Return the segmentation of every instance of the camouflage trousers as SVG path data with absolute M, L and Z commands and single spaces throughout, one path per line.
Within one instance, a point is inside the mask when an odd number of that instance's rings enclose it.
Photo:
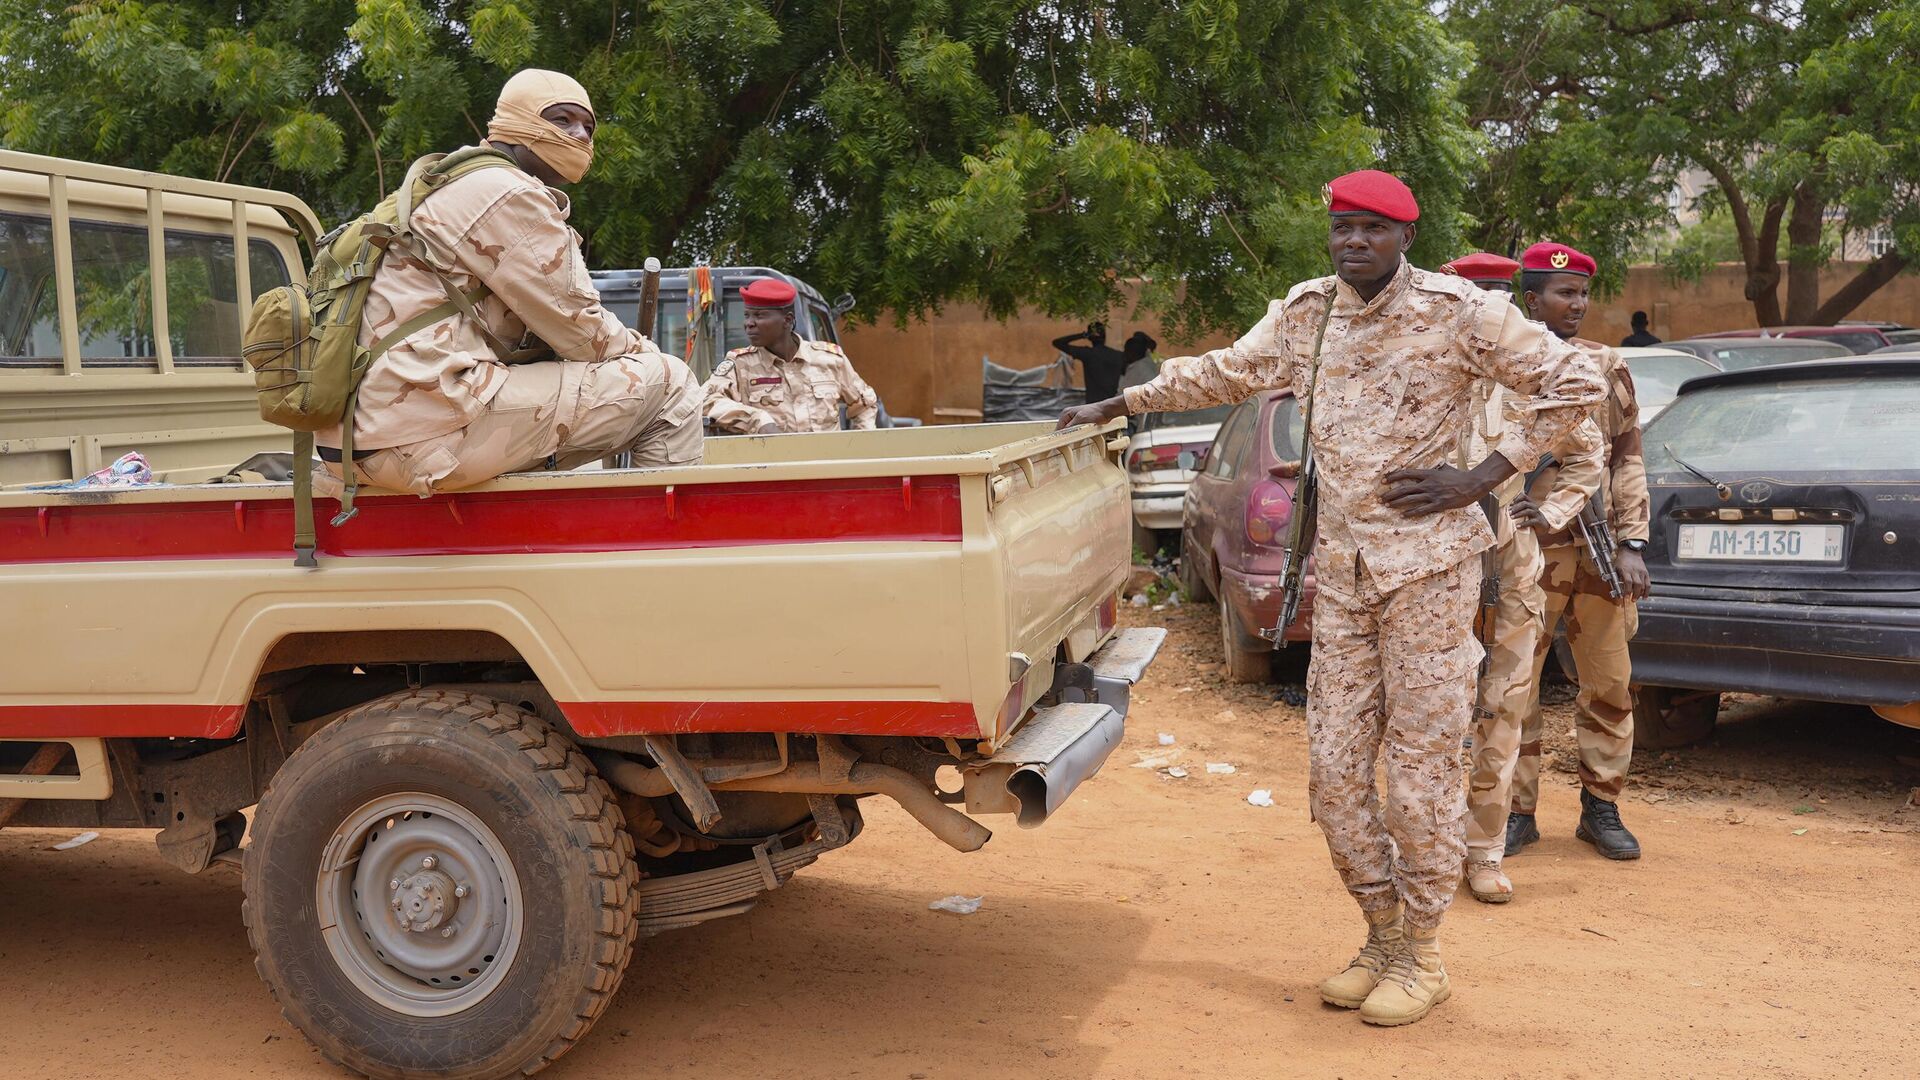
M 697 464 L 702 456 L 701 388 L 686 364 L 669 354 L 643 353 L 593 363 L 554 361 L 514 365 L 484 411 L 466 427 L 435 438 L 377 451 L 357 462 L 363 482 L 387 489 L 424 495 L 472 486 L 506 473 L 547 468 L 566 470 L 630 449 L 635 467 Z M 328 463 L 328 472 L 337 478 L 339 465 Z
M 1470 857 L 1501 862 L 1512 788 L 1525 719 L 1535 700 L 1535 657 L 1544 611 L 1544 597 L 1540 581 L 1544 561 L 1535 531 L 1516 527 L 1499 550 L 1501 591 L 1494 621 L 1488 667 L 1480 681 L 1474 715 L 1473 744 L 1469 770 L 1467 845 Z
M 1404 901 L 1407 925 L 1418 932 L 1438 926 L 1453 897 L 1464 860 L 1465 786 L 1460 752 L 1471 714 L 1474 672 L 1483 653 L 1471 630 L 1481 576 L 1479 557 L 1382 594 L 1357 556 L 1323 547 L 1319 554 L 1307 712 L 1310 762 L 1309 798 L 1312 814 L 1326 835 L 1333 863 L 1345 886 L 1364 911 L 1384 910 Z M 1384 747 L 1386 782 L 1384 815 L 1375 770 Z
M 1632 757 L 1633 727 L 1628 642 L 1637 630 L 1637 605 L 1613 599 L 1579 546 L 1564 545 L 1545 549 L 1541 583 L 1544 595 L 1543 629 L 1536 644 L 1532 670 L 1535 686 L 1553 640 L 1552 628 L 1565 616 L 1566 634 L 1579 679 L 1576 727 L 1581 785 L 1596 798 L 1615 802 L 1621 793 Z M 1535 692 L 1526 715 L 1512 789 L 1511 812 L 1533 814 L 1538 801 L 1542 712 Z

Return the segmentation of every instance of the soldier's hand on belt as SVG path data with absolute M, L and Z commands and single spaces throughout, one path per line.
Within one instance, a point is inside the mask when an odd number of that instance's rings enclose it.
M 1614 558 L 1615 566 L 1627 594 L 1626 598 L 1637 601 L 1650 595 L 1650 577 L 1641 552 L 1622 546 L 1617 548 Z
M 1514 498 L 1509 507 L 1509 516 L 1517 527 L 1532 529 L 1540 533 L 1548 532 L 1550 527 L 1539 507 L 1527 494 L 1523 493 Z
M 1474 473 L 1448 466 L 1432 469 L 1402 469 L 1386 474 L 1382 499 L 1389 506 L 1410 517 L 1419 517 L 1472 504 L 1490 490 L 1490 486 Z

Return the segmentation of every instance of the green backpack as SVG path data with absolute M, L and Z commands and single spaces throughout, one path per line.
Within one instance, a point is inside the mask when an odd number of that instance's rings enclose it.
M 243 357 L 254 370 L 257 404 L 263 420 L 294 431 L 295 565 L 312 568 L 316 543 L 312 503 L 313 433 L 340 424 L 342 431 L 341 459 L 345 488 L 333 526 L 342 526 L 355 515 L 356 475 L 353 463 L 353 418 L 358 386 L 374 360 L 399 341 L 455 313 L 467 314 L 507 362 L 528 358 L 538 350 L 519 350 L 493 336 L 473 309 L 490 291 L 483 283 L 463 292 L 431 259 L 410 228 L 411 210 L 444 185 L 479 169 L 515 165 L 509 156 L 485 146 L 423 157 L 411 166 L 402 185 L 369 212 L 340 226 L 316 242 L 316 257 L 304 284 L 284 285 L 262 294 L 253 305 L 243 336 Z M 434 271 L 449 299 L 411 318 L 367 348 L 359 344 L 365 300 L 373 278 L 388 251 L 398 247 Z

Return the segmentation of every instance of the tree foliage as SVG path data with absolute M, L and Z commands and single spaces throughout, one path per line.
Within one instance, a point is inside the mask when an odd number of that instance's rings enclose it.
M 1468 202 L 1482 243 L 1496 248 L 1547 235 L 1589 247 L 1623 274 L 1626 253 L 1647 230 L 1671 224 L 1665 197 L 1680 170 L 1697 169 L 1714 179 L 1701 208 L 1730 220 L 1747 275 L 1746 293 L 1761 324 L 1834 322 L 1920 257 L 1920 37 L 1920 0 L 1621 0 L 1609 3 L 1561 3 L 1556 0 L 1459 0 L 1447 6 L 1448 26 L 1475 45 L 1481 60 L 1463 90 L 1473 120 L 1490 138 L 1490 158 Z M 1891 223 L 1897 245 L 1829 297 L 1820 297 L 1818 271 L 1832 256 L 1835 223 L 1865 229 Z
M 1295 280 L 1327 272 L 1320 187 L 1340 171 L 1379 165 L 1409 178 L 1425 208 L 1416 258 L 1439 262 L 1461 249 L 1461 191 L 1478 146 L 1455 92 L 1469 57 L 1420 0 L 649 0 L 639 4 L 524 0 L 258 0 L 254 3 L 0 0 L 0 142 L 16 148 L 294 189 L 331 221 L 371 204 L 414 156 L 478 139 L 501 81 L 523 64 L 569 70 L 590 88 L 600 115 L 596 165 L 576 194 L 576 216 L 595 266 L 636 265 L 643 257 L 773 264 L 863 298 L 863 313 L 919 314 L 952 299 L 978 300 L 1000 315 L 1028 304 L 1055 315 L 1097 315 L 1122 302 L 1123 281 L 1145 279 L 1142 301 L 1181 334 L 1244 325 Z

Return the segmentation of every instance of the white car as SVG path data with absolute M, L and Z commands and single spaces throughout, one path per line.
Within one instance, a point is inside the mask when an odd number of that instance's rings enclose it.
M 1186 412 L 1146 414 L 1131 439 L 1126 461 L 1131 484 L 1135 542 L 1149 557 L 1159 548 L 1178 550 L 1185 492 L 1197 473 L 1200 458 L 1210 448 L 1221 424 L 1233 406 L 1225 405 Z
M 1643 427 L 1676 398 L 1680 384 L 1692 378 L 1721 370 L 1717 365 L 1692 353 L 1657 346 L 1653 347 L 1622 347 L 1618 351 L 1627 364 L 1634 383 L 1639 407 L 1639 419 Z

